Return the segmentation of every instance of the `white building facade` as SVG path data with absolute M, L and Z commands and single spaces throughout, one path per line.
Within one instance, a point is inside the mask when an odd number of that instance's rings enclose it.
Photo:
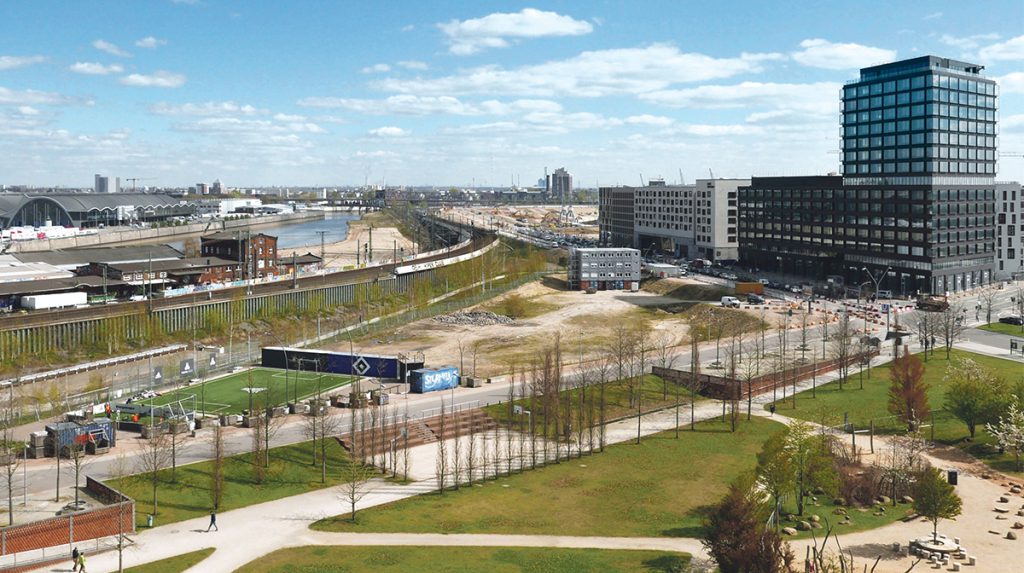
M 1020 182 L 1004 182 L 996 184 L 996 263 L 993 279 L 998 280 L 1024 280 L 1024 234 L 1021 229 L 1024 225 L 1024 195 Z

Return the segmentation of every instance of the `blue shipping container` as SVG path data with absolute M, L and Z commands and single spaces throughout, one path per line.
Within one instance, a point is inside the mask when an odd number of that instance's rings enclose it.
M 456 367 L 450 366 L 434 370 L 430 369 L 421 369 L 410 371 L 410 391 L 413 393 L 424 393 L 454 388 L 459 385 L 459 372 Z

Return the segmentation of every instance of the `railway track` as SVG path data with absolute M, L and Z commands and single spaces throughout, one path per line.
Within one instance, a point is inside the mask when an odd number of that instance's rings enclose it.
M 364 283 L 393 276 L 396 263 L 302 278 L 296 281 L 284 280 L 250 286 L 252 293 L 246 295 L 246 286 L 233 287 L 189 295 L 167 298 L 154 298 L 148 301 L 135 301 L 79 308 L 48 310 L 6 316 L 0 319 L 0 331 L 39 327 L 97 319 L 133 315 L 153 311 L 193 306 L 201 297 L 204 302 L 215 301 L 226 301 L 327 287 Z M 475 238 L 468 244 L 450 251 L 403 261 L 402 265 L 435 261 L 472 252 L 498 239 L 492 235 Z

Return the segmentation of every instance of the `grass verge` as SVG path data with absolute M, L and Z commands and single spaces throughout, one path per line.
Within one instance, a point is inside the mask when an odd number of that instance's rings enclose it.
M 306 442 L 270 449 L 270 466 L 262 483 L 256 482 L 250 453 L 226 457 L 224 473 L 224 492 L 219 511 L 226 511 L 287 497 L 343 483 L 342 471 L 349 457 L 336 441 L 330 440 L 327 447 L 328 466 L 326 483 L 320 483 L 320 467 L 311 465 L 313 453 L 312 442 Z M 178 467 L 173 482 L 170 468 L 158 473 L 158 513 L 155 520 L 157 526 L 207 515 L 212 505 L 210 489 L 212 462 L 202 462 Z M 138 526 L 144 526 L 147 516 L 152 510 L 152 496 L 150 474 L 140 474 L 109 481 L 110 485 L 136 500 L 137 504 L 136 519 Z
M 1019 337 L 1024 337 L 1024 326 L 1007 324 L 998 322 L 994 322 L 978 327 L 979 329 L 987 331 Z
M 325 531 L 536 534 L 693 537 L 701 535 L 704 512 L 724 494 L 729 483 L 741 473 L 754 468 L 755 456 L 768 436 L 782 428 L 780 424 L 759 417 L 749 422 L 742 422 L 734 435 L 728 425 L 717 421 L 699 423 L 695 432 L 682 431 L 678 440 L 671 431 L 645 437 L 640 445 L 620 444 L 608 447 L 605 453 L 569 461 L 447 492 L 422 495 L 360 512 L 354 525 L 343 515 L 313 523 L 313 529 Z
M 668 573 L 685 570 L 690 560 L 689 554 L 654 551 L 548 548 L 501 547 L 380 547 L 312 546 L 279 550 L 262 557 L 237 570 L 249 573 L 292 573 L 322 571 L 333 571 L 349 573 L 394 573 L 412 571 L 430 571 L 438 573 L 474 573 L 485 570 L 490 573 L 551 572 L 594 573 L 631 572 Z
M 125 569 L 125 573 L 180 573 L 198 564 L 214 552 L 215 548 L 208 548 L 148 563 L 131 568 Z
M 907 429 L 888 412 L 889 366 L 885 365 L 864 373 L 863 390 L 860 383 L 860 374 L 853 370 L 841 391 L 837 381 L 816 389 L 816 398 L 810 391 L 798 392 L 795 409 L 791 398 L 776 402 L 777 411 L 787 416 L 819 423 L 840 424 L 845 421 L 859 429 L 868 429 L 873 421 L 877 434 L 903 434 Z M 993 438 L 982 428 L 978 429 L 975 439 L 971 440 L 966 426 L 943 408 L 945 392 L 944 375 L 949 364 L 944 351 L 940 350 L 929 356 L 925 366 L 924 380 L 928 385 L 928 400 L 934 416 L 925 422 L 930 426 L 923 429 L 925 437 L 946 445 L 956 446 L 1000 471 L 1013 472 L 1013 459 L 1011 454 L 999 454 Z M 1024 370 L 1018 362 L 953 349 L 951 359 L 970 358 L 1012 383 L 1024 377 Z M 867 436 L 858 436 L 858 444 L 862 438 L 867 444 Z

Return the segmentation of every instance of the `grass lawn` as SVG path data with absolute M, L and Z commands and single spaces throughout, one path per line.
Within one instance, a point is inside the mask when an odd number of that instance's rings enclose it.
M 859 376 L 854 368 L 842 391 L 836 381 L 817 389 L 815 399 L 808 390 L 798 394 L 796 410 L 791 399 L 776 402 L 777 411 L 784 415 L 820 423 L 824 420 L 831 424 L 841 424 L 845 418 L 859 429 L 867 429 L 873 419 L 877 433 L 905 433 L 905 427 L 888 412 L 889 369 L 887 365 L 871 369 L 870 380 L 865 373 L 863 390 L 860 389 Z M 944 389 L 943 379 L 948 363 L 944 350 L 938 350 L 927 359 L 924 378 L 929 387 L 928 394 L 929 404 L 934 413 L 934 437 L 937 442 L 957 446 L 998 470 L 1006 472 L 1013 472 L 1013 458 L 1010 454 L 1000 455 L 995 451 L 993 439 L 979 426 L 974 441 L 970 440 L 966 426 L 943 409 Z M 1024 374 L 1024 367 L 1018 362 L 956 350 L 952 350 L 951 357 L 972 358 L 982 366 L 993 371 L 1010 383 L 1020 380 Z M 858 442 L 867 446 L 867 435 L 858 436 Z M 923 428 L 926 437 L 931 438 L 933 427 Z
M 214 552 L 215 548 L 208 548 L 149 563 L 126 569 L 124 573 L 180 573 L 196 565 Z
M 979 329 L 997 333 L 1005 334 L 1018 337 L 1024 337 L 1024 327 L 1018 325 L 1014 325 L 997 322 L 994 322 L 978 327 Z
M 270 449 L 270 467 L 262 484 L 255 483 L 250 453 L 228 457 L 225 463 L 225 487 L 220 512 L 283 498 L 343 483 L 342 470 L 348 459 L 347 454 L 336 441 L 332 440 L 328 442 L 328 466 L 326 484 L 320 483 L 320 468 L 312 466 L 312 442 L 306 442 Z M 169 468 L 159 473 L 157 526 L 207 515 L 211 507 L 210 484 L 211 461 L 177 467 L 176 482 L 171 484 L 171 472 Z M 136 519 L 139 526 L 143 526 L 152 508 L 151 482 L 148 473 L 109 481 L 109 484 L 137 501 Z
M 645 412 L 675 405 L 674 384 L 665 384 L 661 377 L 646 374 L 641 387 L 641 407 Z M 612 420 L 626 416 L 636 416 L 636 407 L 629 404 L 629 388 L 626 382 L 616 381 L 605 384 L 606 420 Z M 501 424 L 508 424 L 510 420 L 514 424 L 520 424 L 520 416 L 510 415 L 509 403 L 488 406 L 483 409 Z M 542 423 L 543 415 L 543 406 L 538 398 L 531 408 L 529 399 L 522 399 L 513 402 L 532 412 L 536 427 Z M 689 392 L 684 388 L 680 388 L 681 418 L 688 416 Z M 561 390 L 562 398 L 571 397 L 575 416 L 580 390 Z M 595 424 L 597 421 L 600 389 L 595 386 L 589 390 L 594 398 L 595 410 Z M 698 403 L 704 398 L 697 396 Z M 526 419 L 521 421 L 526 424 Z
M 313 546 L 291 548 L 275 551 L 244 566 L 237 571 L 261 573 L 265 572 L 286 573 L 338 572 L 351 573 L 394 573 L 414 571 L 430 571 L 436 573 L 475 573 L 481 571 L 492 573 L 548 572 L 599 573 L 636 572 L 669 573 L 683 570 L 690 560 L 689 554 L 654 551 L 508 547 L 378 547 Z
M 301 400 L 315 395 L 317 387 L 318 374 L 313 372 L 264 368 L 255 368 L 248 371 L 230 375 L 200 384 L 179 388 L 152 399 L 152 405 L 164 405 L 184 399 L 186 407 L 191 407 L 192 396 L 195 396 L 195 407 L 198 412 L 202 410 L 205 396 L 205 411 L 212 414 L 238 413 L 249 408 L 249 389 L 253 389 L 254 396 L 258 396 L 272 403 L 284 403 L 288 401 Z M 322 374 L 321 393 L 350 384 L 352 380 L 350 376 L 334 374 Z
M 359 512 L 356 525 L 344 515 L 314 523 L 313 529 L 331 531 L 553 534 L 603 536 L 699 536 L 703 512 L 726 492 L 728 484 L 743 472 L 754 468 L 756 454 L 768 436 L 783 426 L 760 417 L 740 424 L 737 433 L 730 433 L 728 425 L 717 421 L 698 424 L 696 432 L 683 431 L 677 441 L 672 431 L 646 437 L 641 445 L 621 444 L 608 447 L 606 452 L 453 491 L 423 495 Z

